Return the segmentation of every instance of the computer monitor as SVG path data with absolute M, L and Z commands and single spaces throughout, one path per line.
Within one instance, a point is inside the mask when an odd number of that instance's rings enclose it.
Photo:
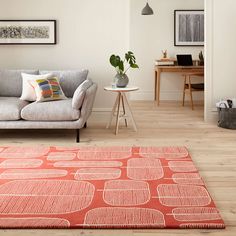
M 179 66 L 193 66 L 193 64 L 192 55 L 190 54 L 184 54 L 180 55 L 177 55 L 177 62 Z

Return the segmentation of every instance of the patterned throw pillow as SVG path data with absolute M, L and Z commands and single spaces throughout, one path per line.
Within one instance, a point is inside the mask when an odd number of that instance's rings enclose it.
M 56 77 L 51 77 L 53 78 L 39 79 L 29 81 L 30 83 L 34 88 L 36 93 L 36 98 L 37 96 L 36 102 L 40 102 L 58 100 L 67 99 L 62 90 L 58 80 Z

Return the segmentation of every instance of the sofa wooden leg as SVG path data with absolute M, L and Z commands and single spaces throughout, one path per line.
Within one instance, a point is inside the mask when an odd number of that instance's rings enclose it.
M 76 131 L 76 142 L 79 143 L 80 141 L 80 130 L 78 128 Z
M 87 122 L 85 122 L 84 127 L 85 128 L 87 128 Z

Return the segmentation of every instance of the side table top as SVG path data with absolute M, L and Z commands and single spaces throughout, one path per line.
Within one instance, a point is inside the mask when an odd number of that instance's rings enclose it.
M 126 92 L 135 91 L 139 90 L 139 87 L 135 86 L 128 86 L 124 88 L 117 88 L 119 87 L 114 88 L 110 86 L 106 86 L 105 88 L 104 86 L 104 90 L 108 91 L 117 92 Z

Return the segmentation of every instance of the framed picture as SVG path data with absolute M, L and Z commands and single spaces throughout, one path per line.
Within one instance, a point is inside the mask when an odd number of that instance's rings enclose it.
M 174 19 L 175 30 L 174 37 L 175 46 L 204 46 L 204 10 L 175 10 Z
M 0 20 L 0 45 L 30 45 L 34 44 L 39 45 L 47 45 L 56 44 L 56 20 Z

